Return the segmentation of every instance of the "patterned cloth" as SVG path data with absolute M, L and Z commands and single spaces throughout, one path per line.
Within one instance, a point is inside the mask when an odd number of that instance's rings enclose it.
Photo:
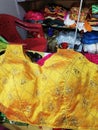
M 95 5 L 94 3 L 92 6 L 92 14 L 98 14 L 98 4 Z
M 46 6 L 45 5 L 44 11 L 44 15 L 45 19 L 43 23 L 46 24 L 51 25 L 54 26 L 52 25 L 57 26 L 64 26 L 64 18 L 67 14 L 68 11 L 62 6 L 54 4 L 50 4 Z
M 70 19 L 77 21 L 78 20 L 79 8 L 80 7 L 72 7 L 70 10 Z M 80 22 L 84 22 L 85 21 L 89 10 L 87 9 L 89 8 L 84 8 L 81 10 L 80 21 Z
M 98 130 L 98 65 L 94 64 L 90 62 L 81 54 L 72 50 L 59 49 L 56 53 L 46 60 L 43 66 L 39 66 L 39 65 L 30 61 L 23 52 L 21 45 L 11 45 L 13 44 L 7 46 L 6 52 L 0 56 L 0 111 L 6 114 L 7 117 L 11 120 L 25 122 L 34 125 L 45 126 L 57 128 L 68 128 L 82 130 Z

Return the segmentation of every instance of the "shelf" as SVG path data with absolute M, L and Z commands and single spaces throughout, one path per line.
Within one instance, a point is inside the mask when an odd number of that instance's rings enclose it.
M 31 1 L 31 2 L 35 0 L 18 0 L 16 1 L 19 2 L 30 2 Z

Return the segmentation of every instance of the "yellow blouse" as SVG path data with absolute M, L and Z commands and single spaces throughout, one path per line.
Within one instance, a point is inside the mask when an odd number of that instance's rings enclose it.
M 98 130 L 98 66 L 90 62 L 81 54 L 72 50 L 59 49 L 58 51 L 45 62 L 43 66 L 39 66 L 39 65 L 30 61 L 23 52 L 22 45 L 11 45 L 13 44 L 7 46 L 6 52 L 0 56 L 0 111 L 6 114 L 7 117 L 11 120 L 25 122 L 34 125 L 47 126 L 56 128 L 68 128 L 82 130 Z

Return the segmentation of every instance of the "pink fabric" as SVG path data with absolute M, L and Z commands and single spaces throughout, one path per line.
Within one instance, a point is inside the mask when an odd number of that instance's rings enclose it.
M 42 13 L 38 12 L 28 11 L 25 15 L 25 17 L 24 15 L 25 20 L 44 20 L 44 15 Z
M 84 56 L 90 61 L 96 64 L 98 64 L 98 54 L 86 53 L 84 53 Z
M 37 62 L 41 67 L 43 65 L 45 61 L 53 55 L 54 54 L 48 54 L 48 55 L 37 61 Z

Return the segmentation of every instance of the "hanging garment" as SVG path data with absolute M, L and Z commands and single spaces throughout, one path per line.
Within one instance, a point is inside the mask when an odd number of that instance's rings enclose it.
M 81 54 L 72 50 L 59 49 L 58 51 L 45 61 L 45 63 L 41 66 L 37 64 L 30 61 L 23 52 L 22 45 L 15 45 L 9 44 L 4 54 L 0 56 L 0 111 L 2 112 L 11 120 L 28 123 L 29 124 L 41 126 L 47 126 L 57 128 L 66 128 L 82 130 L 90 130 L 88 129 L 96 130 L 98 127 L 98 66 L 95 64 L 90 62 Z

